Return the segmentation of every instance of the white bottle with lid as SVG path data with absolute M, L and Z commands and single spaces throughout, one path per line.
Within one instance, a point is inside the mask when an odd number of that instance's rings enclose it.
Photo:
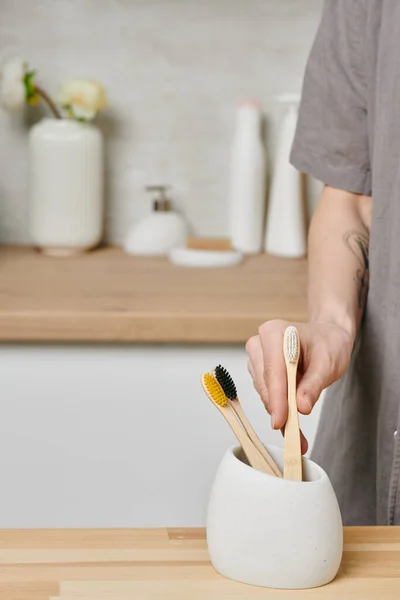
M 261 114 L 260 105 L 255 102 L 245 102 L 239 106 L 236 118 L 236 128 L 232 150 L 229 189 L 230 237 L 233 247 L 245 253 L 252 254 L 259 253 L 262 248 L 266 187 L 266 162 L 265 151 L 261 136 Z
M 296 94 L 284 94 L 276 98 L 277 102 L 286 105 L 286 112 L 278 138 L 276 156 L 275 156 L 266 226 L 265 249 L 268 253 L 279 256 L 296 258 L 306 256 L 306 237 L 305 208 L 301 185 L 301 175 L 289 162 L 290 153 L 297 125 L 300 96 Z

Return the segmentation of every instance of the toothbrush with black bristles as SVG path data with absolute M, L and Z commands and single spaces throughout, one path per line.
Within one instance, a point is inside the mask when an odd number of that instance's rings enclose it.
M 201 378 L 202 386 L 207 396 L 227 421 L 238 440 L 246 456 L 250 466 L 262 472 L 274 476 L 272 470 L 261 454 L 256 448 L 252 442 L 231 408 L 228 400 L 222 387 L 212 373 L 204 373 Z
M 213 373 L 223 390 L 231 407 L 234 411 L 246 432 L 254 445 L 266 461 L 274 473 L 278 478 L 283 476 L 275 462 L 262 443 L 257 434 L 251 425 L 244 411 L 237 394 L 237 389 L 233 379 L 228 371 L 222 365 L 218 365 L 214 370 Z

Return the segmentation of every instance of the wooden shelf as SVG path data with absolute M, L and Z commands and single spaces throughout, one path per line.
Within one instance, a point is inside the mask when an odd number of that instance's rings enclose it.
M 243 343 L 257 331 L 259 325 L 266 320 L 277 318 L 302 321 L 306 319 L 306 261 L 281 259 L 263 255 L 247 258 L 240 266 L 223 269 L 188 269 L 176 267 L 163 258 L 147 258 L 127 256 L 118 248 L 104 248 L 78 258 L 56 259 L 43 256 L 28 248 L 14 247 L 1 247 L 0 252 L 0 341 L 119 342 L 238 343 Z

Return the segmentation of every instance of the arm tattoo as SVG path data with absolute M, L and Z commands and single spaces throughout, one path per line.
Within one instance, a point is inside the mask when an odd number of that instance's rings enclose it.
M 357 259 L 359 263 L 359 267 L 356 272 L 354 280 L 356 282 L 358 289 L 358 305 L 360 309 L 364 309 L 368 292 L 369 276 L 369 233 L 352 230 L 345 233 L 343 239 L 345 244 L 351 252 Z

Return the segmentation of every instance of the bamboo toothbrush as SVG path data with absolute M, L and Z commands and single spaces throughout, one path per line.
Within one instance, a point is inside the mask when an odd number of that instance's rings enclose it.
M 213 373 L 225 393 L 229 404 L 236 414 L 247 434 L 253 443 L 270 467 L 274 475 L 278 477 L 282 477 L 282 474 L 271 456 L 268 452 L 250 423 L 239 400 L 237 393 L 237 389 L 233 379 L 228 371 L 223 366 L 219 365 L 214 369 Z
M 239 442 L 247 458 L 250 465 L 254 468 L 264 473 L 273 474 L 269 466 L 262 456 L 253 444 L 245 431 L 237 419 L 229 404 L 222 387 L 211 373 L 206 373 L 201 376 L 201 381 L 204 391 L 212 402 L 225 418 Z
M 302 465 L 301 444 L 296 397 L 297 371 L 300 353 L 300 341 L 297 329 L 293 326 L 289 326 L 285 331 L 283 348 L 287 372 L 288 388 L 288 416 L 285 427 L 284 438 L 284 478 L 302 482 Z

